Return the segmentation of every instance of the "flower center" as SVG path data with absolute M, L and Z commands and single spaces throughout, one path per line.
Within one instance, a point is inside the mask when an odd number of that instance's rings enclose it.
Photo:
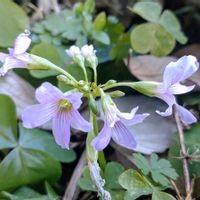
M 63 111 L 69 111 L 72 107 L 72 103 L 69 101 L 65 99 L 60 99 L 59 102 L 59 108 Z

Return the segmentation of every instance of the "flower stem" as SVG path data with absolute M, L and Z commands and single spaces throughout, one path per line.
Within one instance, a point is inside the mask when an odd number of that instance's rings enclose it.
M 103 151 L 99 151 L 101 152 L 98 152 L 98 158 L 99 164 L 102 170 L 104 171 L 105 170 L 106 162 L 105 156 Z M 94 133 L 97 137 L 98 133 L 98 128 L 97 123 L 96 116 L 93 112 L 93 125 Z
M 181 149 L 180 155 L 182 160 L 183 170 L 184 177 L 185 183 L 185 187 L 186 195 L 188 195 L 190 193 L 191 187 L 190 177 L 188 165 L 187 153 L 185 143 L 183 128 L 182 124 L 180 120 L 180 118 L 177 111 L 176 112 L 176 108 L 177 107 L 173 106 L 174 114 L 177 127 L 179 136 L 179 140 Z M 187 200 L 192 200 L 191 193 L 187 198 Z

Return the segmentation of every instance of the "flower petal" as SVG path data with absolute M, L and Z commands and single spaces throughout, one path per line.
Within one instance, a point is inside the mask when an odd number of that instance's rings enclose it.
M 97 137 L 95 137 L 95 138 L 92 142 L 92 144 L 97 151 L 101 151 L 109 144 L 111 137 L 111 129 L 105 122 L 104 125 L 102 129 L 99 133 Z
M 178 113 L 181 120 L 185 125 L 190 124 L 197 122 L 197 119 L 196 118 L 190 111 L 183 107 L 177 104 L 176 105 L 176 109 Z
M 166 117 L 172 115 L 173 110 L 172 109 L 172 105 L 171 105 L 165 110 L 167 111 L 163 112 L 156 110 L 156 113 L 164 117 Z
M 5 60 L 4 64 L 0 69 L 0 76 L 4 76 L 10 69 L 17 68 L 26 68 L 26 62 L 25 62 L 21 60 L 10 57 L 7 57 Z
M 138 106 L 134 108 L 133 108 L 130 113 L 128 113 L 118 112 L 118 117 L 119 115 L 120 119 L 130 120 L 133 119 L 133 118 L 139 107 Z
M 72 109 L 68 115 L 70 118 L 70 122 L 72 127 L 79 130 L 87 132 L 91 131 L 92 127 L 91 123 L 90 123 L 84 119 L 76 109 Z
M 182 94 L 192 91 L 194 89 L 195 85 L 189 86 L 187 86 L 177 83 L 173 85 L 169 88 L 169 91 L 174 94 Z
M 5 60 L 9 55 L 5 53 L 0 52 L 0 60 L 3 64 L 5 61 Z
M 79 108 L 82 103 L 81 97 L 82 99 L 83 94 L 79 92 L 77 92 L 67 95 L 65 95 L 65 99 L 66 99 L 72 103 L 74 108 L 77 109 Z
M 41 103 L 55 102 L 59 100 L 60 99 L 65 98 L 63 93 L 57 88 L 51 84 L 47 82 L 44 82 L 41 86 L 36 89 L 35 95 L 37 100 Z
M 26 31 L 27 32 L 22 33 L 19 35 L 18 36 L 15 41 L 13 51 L 13 55 L 18 55 L 26 52 L 26 51 L 29 47 L 31 43 L 31 39 L 29 37 L 30 33 Z
M 174 84 L 184 80 L 191 76 L 194 73 L 198 70 L 199 64 L 194 56 L 188 55 L 190 56 L 185 56 L 181 57 L 178 61 L 169 63 L 166 67 L 166 68 L 164 72 L 163 81 L 165 88 L 167 88 Z
M 125 120 L 127 119 L 121 119 L 121 120 L 126 126 L 130 126 L 143 122 L 144 119 L 150 115 L 149 113 L 145 113 L 143 114 L 137 114 L 131 119 Z
M 57 109 L 57 105 L 55 104 L 35 104 L 37 105 L 33 105 L 27 108 L 23 111 L 22 116 L 23 126 L 27 128 L 34 128 L 39 126 L 45 123 L 51 119 L 56 113 Z
M 132 134 L 129 129 L 127 129 L 123 123 L 119 121 L 117 122 L 116 122 L 114 127 L 112 129 L 112 139 L 118 144 L 124 147 L 132 150 L 135 149 L 136 145 L 136 142 L 133 135 Z
M 63 148 L 69 149 L 70 135 L 70 121 L 69 121 L 67 116 L 65 112 L 58 112 L 56 116 L 53 119 L 53 125 L 52 130 L 53 128 L 53 133 L 56 143 L 62 147 Z

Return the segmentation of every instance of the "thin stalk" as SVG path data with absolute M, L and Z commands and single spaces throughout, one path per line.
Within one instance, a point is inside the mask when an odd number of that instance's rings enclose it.
M 98 158 L 99 164 L 102 170 L 104 171 L 105 170 L 106 162 L 105 156 L 103 151 L 100 151 L 98 154 Z M 96 117 L 97 116 L 93 113 L 92 112 L 93 116 L 93 125 L 94 133 L 97 137 L 98 133 L 98 127 Z
M 137 83 L 135 82 L 119 82 L 117 83 L 113 83 L 115 84 L 105 86 L 103 89 L 104 91 L 115 87 L 123 86 L 127 86 L 132 87 L 134 83 Z
M 94 74 L 94 82 L 97 86 L 97 72 L 96 68 L 93 68 Z
M 182 160 L 183 170 L 185 185 L 185 187 L 186 195 L 190 194 L 189 197 L 187 195 L 187 200 L 192 200 L 191 193 L 190 195 L 191 189 L 191 184 L 188 165 L 187 153 L 185 143 L 183 128 L 183 126 L 180 120 L 180 118 L 177 111 L 176 112 L 176 108 L 174 105 L 173 109 L 176 123 L 178 131 L 179 139 L 181 150 L 180 155 Z
M 87 72 L 86 71 L 85 67 L 82 67 L 84 75 L 85 81 L 88 82 Z

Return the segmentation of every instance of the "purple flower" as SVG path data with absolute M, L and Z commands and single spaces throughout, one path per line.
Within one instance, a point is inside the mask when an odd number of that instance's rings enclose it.
M 129 149 L 134 149 L 136 146 L 136 142 L 134 138 L 134 137 L 130 131 L 126 126 L 131 126 L 138 123 L 142 122 L 149 114 L 148 113 L 142 114 L 135 114 L 138 109 L 138 107 L 132 109 L 131 113 L 124 113 L 120 112 L 114 103 L 109 96 L 106 96 L 107 100 L 103 100 L 103 107 L 105 116 L 104 117 L 104 125 L 102 129 L 98 135 L 92 142 L 93 145 L 96 150 L 100 151 L 104 149 L 109 143 L 111 139 L 111 138 L 118 144 Z
M 24 32 L 19 35 L 18 35 L 15 41 L 14 46 L 14 47 L 9 49 L 9 54 L 1 53 L 0 54 L 0 61 L 5 64 L 0 68 L 0 76 L 4 76 L 8 71 L 9 70 L 15 68 L 26 68 L 27 64 L 27 63 L 29 60 L 29 54 L 27 53 L 26 52 L 29 47 L 31 43 L 31 39 L 29 37 L 30 33 L 27 31 Z
M 168 116 L 172 115 L 173 109 L 172 111 L 172 106 L 175 105 L 177 111 L 180 117 L 181 121 L 185 124 L 189 124 L 193 123 L 197 121 L 193 114 L 183 107 L 178 104 L 177 103 L 174 95 L 179 94 L 183 94 L 188 92 L 194 89 L 195 85 L 189 86 L 182 85 L 180 82 L 183 81 L 189 77 L 198 70 L 199 64 L 194 56 L 188 55 L 190 56 L 185 56 L 181 57 L 178 61 L 169 63 L 166 67 L 163 77 L 163 82 L 161 83 L 157 83 L 157 86 L 155 90 L 154 88 L 155 96 L 163 100 L 167 103 L 169 107 L 167 108 L 165 112 L 156 111 L 159 115 L 164 116 Z
M 49 83 L 45 82 L 36 90 L 36 98 L 40 104 L 33 105 L 29 107 L 23 112 L 22 116 L 23 126 L 27 128 L 32 128 L 37 127 L 43 124 L 52 119 L 52 124 L 53 122 L 52 128 L 54 137 L 58 145 L 59 145 L 63 148 L 69 148 L 70 134 L 70 127 L 81 130 L 87 132 L 91 130 L 92 128 L 91 124 L 84 119 L 80 114 L 77 109 L 80 107 L 81 103 L 82 93 L 78 92 L 73 93 L 69 94 L 63 94 L 60 90 Z

